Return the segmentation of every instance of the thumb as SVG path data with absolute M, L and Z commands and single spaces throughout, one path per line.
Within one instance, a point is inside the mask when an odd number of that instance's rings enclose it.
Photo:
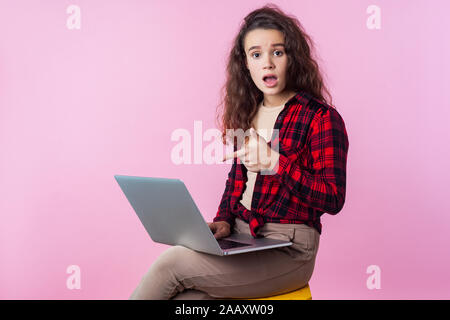
M 266 138 L 265 138 L 258 133 L 257 130 L 256 130 L 252 127 L 251 126 L 250 132 L 252 137 L 255 138 L 255 141 L 262 141 L 267 143 Z

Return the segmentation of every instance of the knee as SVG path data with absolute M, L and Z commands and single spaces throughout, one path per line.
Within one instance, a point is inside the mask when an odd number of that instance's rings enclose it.
M 161 272 L 167 272 L 175 269 L 185 261 L 184 257 L 188 254 L 190 249 L 182 246 L 177 245 L 171 247 L 163 252 L 157 259 L 151 268 L 155 268 Z

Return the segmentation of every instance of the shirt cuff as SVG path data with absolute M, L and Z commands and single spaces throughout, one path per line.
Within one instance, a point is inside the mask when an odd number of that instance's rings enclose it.
M 224 221 L 229 223 L 231 228 L 231 231 L 234 226 L 235 222 L 235 216 L 229 217 L 218 216 L 213 219 L 213 222 Z

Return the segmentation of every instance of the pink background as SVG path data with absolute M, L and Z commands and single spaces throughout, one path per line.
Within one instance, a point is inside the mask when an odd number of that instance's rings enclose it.
M 226 55 L 243 16 L 267 2 L 259 1 L 0 1 L 0 299 L 127 299 L 151 264 L 167 246 L 152 242 L 113 177 L 117 174 L 181 178 L 185 183 L 207 221 L 215 217 L 230 164 L 196 164 L 176 165 L 171 160 L 171 150 L 177 144 L 169 138 L 174 130 L 183 128 L 194 134 L 194 121 L 202 121 L 203 132 L 215 126 L 215 111 L 224 77 Z M 450 88 L 450 43 L 444 34 L 450 29 L 448 1 L 360 1 L 304 1 L 275 1 L 286 13 L 296 15 L 316 42 L 320 60 L 337 109 L 344 118 L 350 141 L 348 160 L 346 204 L 338 216 L 324 215 L 322 236 L 314 273 L 310 282 L 313 299 L 449 299 L 450 295 L 449 134 L 450 102 L 446 89 Z M 66 8 L 72 4 L 81 7 L 81 30 L 68 30 Z M 366 10 L 372 3 L 381 7 L 381 30 L 369 30 L 365 23 L 370 15 Z M 81 269 L 81 289 L 68 290 L 66 268 L 77 264 Z M 370 290 L 366 285 L 369 265 L 378 265 L 381 271 L 381 288 Z

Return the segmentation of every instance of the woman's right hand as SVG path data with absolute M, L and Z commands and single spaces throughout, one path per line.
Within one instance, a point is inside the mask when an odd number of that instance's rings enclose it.
M 214 235 L 215 238 L 218 239 L 223 238 L 229 236 L 231 232 L 230 229 L 230 225 L 228 222 L 224 221 L 218 221 L 216 222 L 208 223 L 208 225 Z

